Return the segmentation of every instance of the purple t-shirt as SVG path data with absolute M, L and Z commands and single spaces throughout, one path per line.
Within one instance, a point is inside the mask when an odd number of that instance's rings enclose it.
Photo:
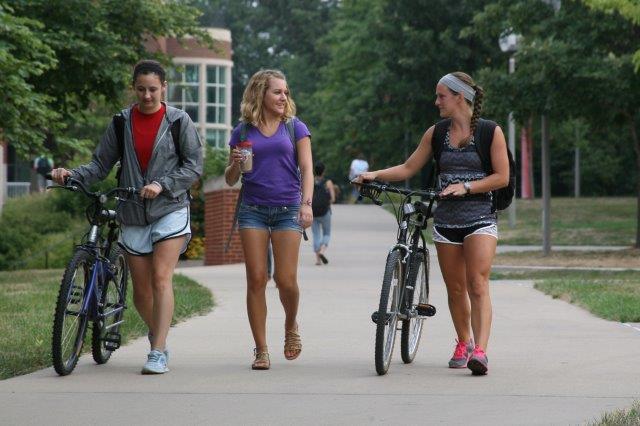
M 270 137 L 266 137 L 254 126 L 247 126 L 247 140 L 252 143 L 253 155 L 253 171 L 248 173 L 243 173 L 243 202 L 250 205 L 273 206 L 288 206 L 299 205 L 301 198 L 301 188 L 297 160 L 285 123 L 282 121 L 275 133 Z M 309 137 L 310 133 L 306 125 L 295 117 L 294 122 L 294 131 L 296 143 L 305 137 Z M 240 124 L 233 129 L 230 139 L 229 144 L 233 149 L 240 141 Z

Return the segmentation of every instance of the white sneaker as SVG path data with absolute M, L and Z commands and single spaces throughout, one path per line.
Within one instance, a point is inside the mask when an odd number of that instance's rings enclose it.
M 167 360 L 165 355 L 163 352 L 156 350 L 151 350 L 148 356 L 147 361 L 143 367 L 141 373 L 144 374 L 161 374 L 165 373 L 169 371 L 167 364 Z

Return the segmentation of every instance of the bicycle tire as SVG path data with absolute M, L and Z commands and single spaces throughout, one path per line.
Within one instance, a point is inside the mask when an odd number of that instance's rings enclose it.
M 64 376 L 69 374 L 74 370 L 82 350 L 89 317 L 81 312 L 84 299 L 90 296 L 86 293 L 91 277 L 91 272 L 93 261 L 93 255 L 83 250 L 77 250 L 65 270 L 57 299 L 55 311 L 52 338 L 52 358 L 55 371 L 60 375 Z
M 375 367 L 378 375 L 382 375 L 386 374 L 389 368 L 395 343 L 399 293 L 399 283 L 403 279 L 402 254 L 399 249 L 395 249 L 389 253 L 386 262 L 385 269 L 381 291 L 379 307 L 377 314 L 376 326 L 375 349 Z
M 126 300 L 126 295 L 128 279 L 128 268 L 123 250 L 119 246 L 112 251 L 109 259 L 114 268 L 114 274 L 112 278 L 106 281 L 105 287 L 101 293 L 101 298 L 96 319 L 93 323 L 92 334 L 92 354 L 94 361 L 98 364 L 105 364 L 110 358 L 114 350 L 108 348 L 104 339 L 106 333 L 119 333 L 120 325 L 116 325 L 110 328 L 107 327 L 120 321 L 123 317 Z M 123 308 L 118 312 L 110 316 L 104 318 L 104 314 L 119 308 Z
M 418 303 L 428 303 L 429 299 L 429 259 L 428 250 L 419 249 L 411 258 L 406 286 L 405 288 L 410 286 L 415 288 L 413 290 L 408 289 L 407 299 L 411 304 L 410 308 L 414 309 Z M 423 328 L 424 319 L 420 318 L 411 318 L 403 321 L 401 333 L 401 356 L 404 363 L 411 363 L 414 359 L 418 349 Z

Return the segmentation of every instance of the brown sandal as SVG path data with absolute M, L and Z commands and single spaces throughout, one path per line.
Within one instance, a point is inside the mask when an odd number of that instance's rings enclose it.
M 293 360 L 297 358 L 300 354 L 302 349 L 301 339 L 297 329 L 295 330 L 285 331 L 284 355 L 287 360 Z M 294 354 L 287 356 L 287 352 Z
M 269 354 L 265 349 L 260 351 L 255 347 L 254 352 L 255 359 L 251 366 L 252 370 L 268 370 L 270 367 L 270 361 Z

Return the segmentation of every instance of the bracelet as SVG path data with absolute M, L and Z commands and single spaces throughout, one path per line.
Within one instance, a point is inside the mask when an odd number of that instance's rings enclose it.
M 302 201 L 301 206 L 306 205 L 311 207 L 312 205 L 312 201 L 309 199 L 305 201 Z

